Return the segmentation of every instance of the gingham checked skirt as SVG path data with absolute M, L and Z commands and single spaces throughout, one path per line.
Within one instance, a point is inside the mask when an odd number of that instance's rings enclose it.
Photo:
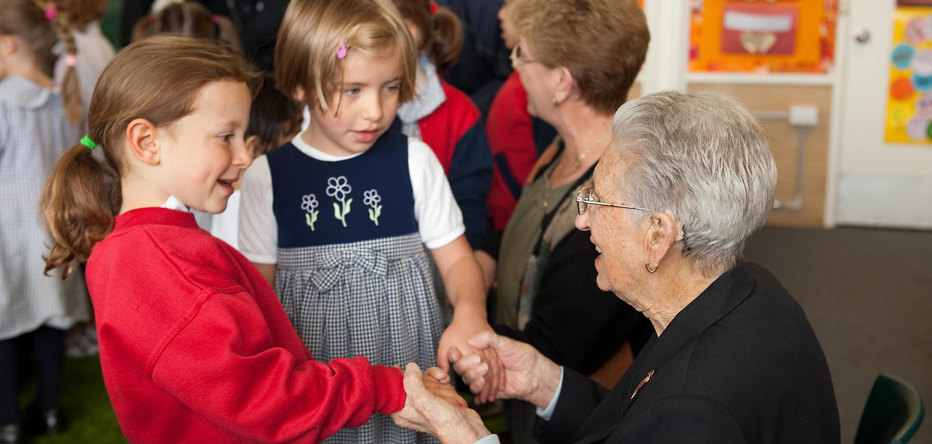
M 295 329 L 316 360 L 326 362 L 336 358 L 366 356 L 372 364 L 404 366 L 414 361 L 423 369 L 436 365 L 436 352 L 442 330 L 442 323 L 432 281 L 427 254 L 418 233 L 408 235 L 343 244 L 285 249 L 279 249 L 275 285 L 278 296 Z M 396 426 L 388 415 L 374 414 L 368 423 L 356 429 L 343 429 L 327 439 L 325 443 L 436 443 L 432 437 Z

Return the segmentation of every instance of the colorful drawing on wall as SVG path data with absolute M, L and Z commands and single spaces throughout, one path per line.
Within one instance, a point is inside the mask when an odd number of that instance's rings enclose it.
M 890 55 L 890 81 L 888 91 L 887 115 L 884 141 L 893 143 L 932 144 L 932 7 L 932 1 L 924 0 L 928 7 L 898 7 L 894 15 L 894 26 L 893 45 Z M 919 1 L 910 1 L 913 6 Z
M 691 16 L 689 67 L 691 72 L 791 73 L 803 73 L 826 74 L 831 72 L 834 62 L 835 31 L 838 0 L 690 0 Z

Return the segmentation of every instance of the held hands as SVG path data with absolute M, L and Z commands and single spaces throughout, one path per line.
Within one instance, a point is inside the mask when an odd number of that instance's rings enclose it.
M 468 339 L 468 344 L 475 349 L 485 352 L 494 352 L 502 366 L 502 375 L 495 380 L 499 384 L 491 394 L 491 399 L 521 399 L 543 408 L 550 403 L 560 382 L 561 372 L 560 367 L 542 355 L 538 351 L 528 344 L 517 341 L 486 331 Z M 488 391 L 488 368 L 477 355 L 465 355 L 455 361 L 454 368 L 470 386 L 470 390 L 475 393 Z
M 438 352 L 438 363 L 441 368 L 448 371 L 450 362 L 458 362 L 465 356 L 470 356 L 472 367 L 481 368 L 482 375 L 477 377 L 483 380 L 482 389 L 472 391 L 477 395 L 474 400 L 478 405 L 495 399 L 495 394 L 503 380 L 504 370 L 496 354 L 491 350 L 483 350 L 475 349 L 467 343 L 467 339 L 481 332 L 492 333 L 492 329 L 485 320 L 484 310 L 475 315 L 469 314 L 468 310 L 461 311 L 457 310 L 454 314 L 453 321 L 441 336 Z M 468 379 L 467 384 L 473 384 L 476 379 Z
M 451 404 L 462 408 L 467 406 L 466 401 L 457 393 L 455 389 L 450 383 L 450 378 L 448 374 L 439 368 L 435 367 L 431 367 L 421 375 L 421 382 L 423 387 L 434 396 Z M 420 374 L 420 369 L 413 363 L 408 366 L 414 365 L 417 369 L 417 373 Z
M 439 439 L 445 444 L 470 444 L 490 434 L 485 428 L 481 419 L 475 411 L 465 408 L 461 408 L 444 401 L 448 399 L 438 395 L 434 390 L 441 386 L 452 389 L 449 384 L 442 384 L 431 374 L 437 368 L 429 369 L 427 373 L 421 374 L 419 367 L 412 362 L 406 368 L 404 374 L 404 387 L 407 394 L 404 409 L 391 415 L 392 419 L 399 426 L 431 434 Z

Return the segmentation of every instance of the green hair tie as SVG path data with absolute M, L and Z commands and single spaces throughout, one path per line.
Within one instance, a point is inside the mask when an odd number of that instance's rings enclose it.
M 97 147 L 97 144 L 86 134 L 85 134 L 80 141 L 80 145 L 81 144 L 87 147 L 91 150 L 92 150 Z

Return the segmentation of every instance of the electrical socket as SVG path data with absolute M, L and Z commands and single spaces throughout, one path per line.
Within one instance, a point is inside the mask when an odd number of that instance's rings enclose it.
M 789 118 L 790 125 L 796 127 L 813 127 L 817 125 L 818 121 L 818 108 L 814 106 L 802 106 L 795 105 L 791 106 L 790 105 Z

